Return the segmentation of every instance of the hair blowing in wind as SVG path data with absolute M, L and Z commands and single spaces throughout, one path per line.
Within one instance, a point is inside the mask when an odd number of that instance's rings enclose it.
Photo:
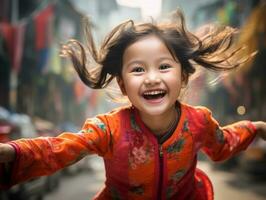
M 173 57 L 181 64 L 182 70 L 182 75 L 185 82 L 187 82 L 190 75 L 195 72 L 195 66 L 197 65 L 210 70 L 219 71 L 223 71 L 235 69 L 248 60 L 252 55 L 247 56 L 241 60 L 236 61 L 234 58 L 244 47 L 232 48 L 234 37 L 236 34 L 236 30 L 227 26 L 222 26 L 212 27 L 204 36 L 200 38 L 187 30 L 183 14 L 179 9 L 174 13 L 170 22 L 158 23 L 155 22 L 135 24 L 133 20 L 128 20 L 115 27 L 106 37 L 103 41 L 99 49 L 96 46 L 92 34 L 91 25 L 87 19 L 85 23 L 85 36 L 87 40 L 86 46 L 74 39 L 69 40 L 66 44 L 62 46 L 61 56 L 70 58 L 74 67 L 83 83 L 89 87 L 95 89 L 105 88 L 115 77 L 120 77 L 123 64 L 122 60 L 125 49 L 134 42 L 146 36 L 153 35 L 161 39 L 168 49 Z

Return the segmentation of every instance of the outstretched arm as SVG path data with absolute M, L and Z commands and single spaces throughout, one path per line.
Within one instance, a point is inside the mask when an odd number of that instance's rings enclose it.
M 257 122 L 253 122 L 253 124 L 256 128 L 257 135 L 264 140 L 266 140 L 266 122 L 260 121 L 255 121 Z
M 85 145 L 85 139 L 82 138 L 82 136 L 74 133 L 64 133 L 57 137 L 43 137 L 31 139 L 22 139 L 16 140 L 6 144 L 0 144 L 0 188 L 8 188 L 15 184 L 37 177 L 45 175 L 49 175 L 53 173 L 62 168 L 74 163 L 89 153 L 88 145 Z
M 203 117 L 204 137 L 202 146 L 202 150 L 214 161 L 222 161 L 227 159 L 233 156 L 246 149 L 256 136 L 265 137 L 266 133 L 266 127 L 265 122 L 260 121 L 256 122 L 252 122 L 247 120 L 240 121 L 224 126 L 220 126 L 218 122 L 213 118 L 211 112 L 205 108 L 199 109 L 204 112 Z
M 86 121 L 85 125 L 79 133 L 74 133 L 66 132 L 56 137 L 42 137 L 31 139 L 22 139 L 11 142 L 7 144 L 0 144 L 0 188 L 9 187 L 15 184 L 28 180 L 32 178 L 51 174 L 78 161 L 88 154 L 97 154 L 101 156 L 106 156 L 112 146 L 108 144 L 112 144 L 110 132 L 106 123 L 105 118 L 94 118 Z

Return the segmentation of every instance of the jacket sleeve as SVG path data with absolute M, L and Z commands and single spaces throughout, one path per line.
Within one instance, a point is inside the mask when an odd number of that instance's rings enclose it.
M 10 142 L 10 144 L 16 149 L 16 159 L 10 166 L 8 171 L 3 165 L 0 165 L 0 174 L 6 174 L 0 177 L 0 188 L 6 188 L 18 183 L 28 180 L 32 178 L 51 174 L 78 161 L 88 154 L 97 154 L 101 156 L 105 156 L 111 152 L 112 146 L 112 138 L 109 126 L 105 117 L 96 118 L 88 119 L 80 132 L 76 133 L 65 132 L 56 137 L 41 137 L 33 139 L 22 139 Z
M 205 130 L 204 133 L 202 149 L 212 160 L 217 161 L 222 161 L 227 159 L 241 151 L 246 149 L 251 142 L 252 142 L 256 135 L 256 129 L 252 122 L 246 120 L 241 121 L 222 127 L 218 123 L 212 116 L 210 111 L 204 107 L 203 111 L 204 115 Z

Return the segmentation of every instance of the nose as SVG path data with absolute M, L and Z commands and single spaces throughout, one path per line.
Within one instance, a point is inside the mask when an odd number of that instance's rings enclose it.
M 159 73 L 154 72 L 151 72 L 147 73 L 147 75 L 144 81 L 145 85 L 156 85 L 160 83 L 161 83 L 161 77 L 157 74 Z

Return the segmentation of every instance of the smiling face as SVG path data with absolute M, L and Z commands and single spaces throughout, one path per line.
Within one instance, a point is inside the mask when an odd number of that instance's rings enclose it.
M 123 66 L 121 75 L 122 77 L 118 81 L 121 89 L 124 95 L 127 95 L 132 104 L 138 109 L 142 118 L 145 117 L 166 116 L 175 110 L 175 103 L 179 95 L 182 84 L 181 71 L 181 65 L 173 57 L 163 42 L 155 36 L 147 36 L 130 45 L 125 51 L 123 57 Z

